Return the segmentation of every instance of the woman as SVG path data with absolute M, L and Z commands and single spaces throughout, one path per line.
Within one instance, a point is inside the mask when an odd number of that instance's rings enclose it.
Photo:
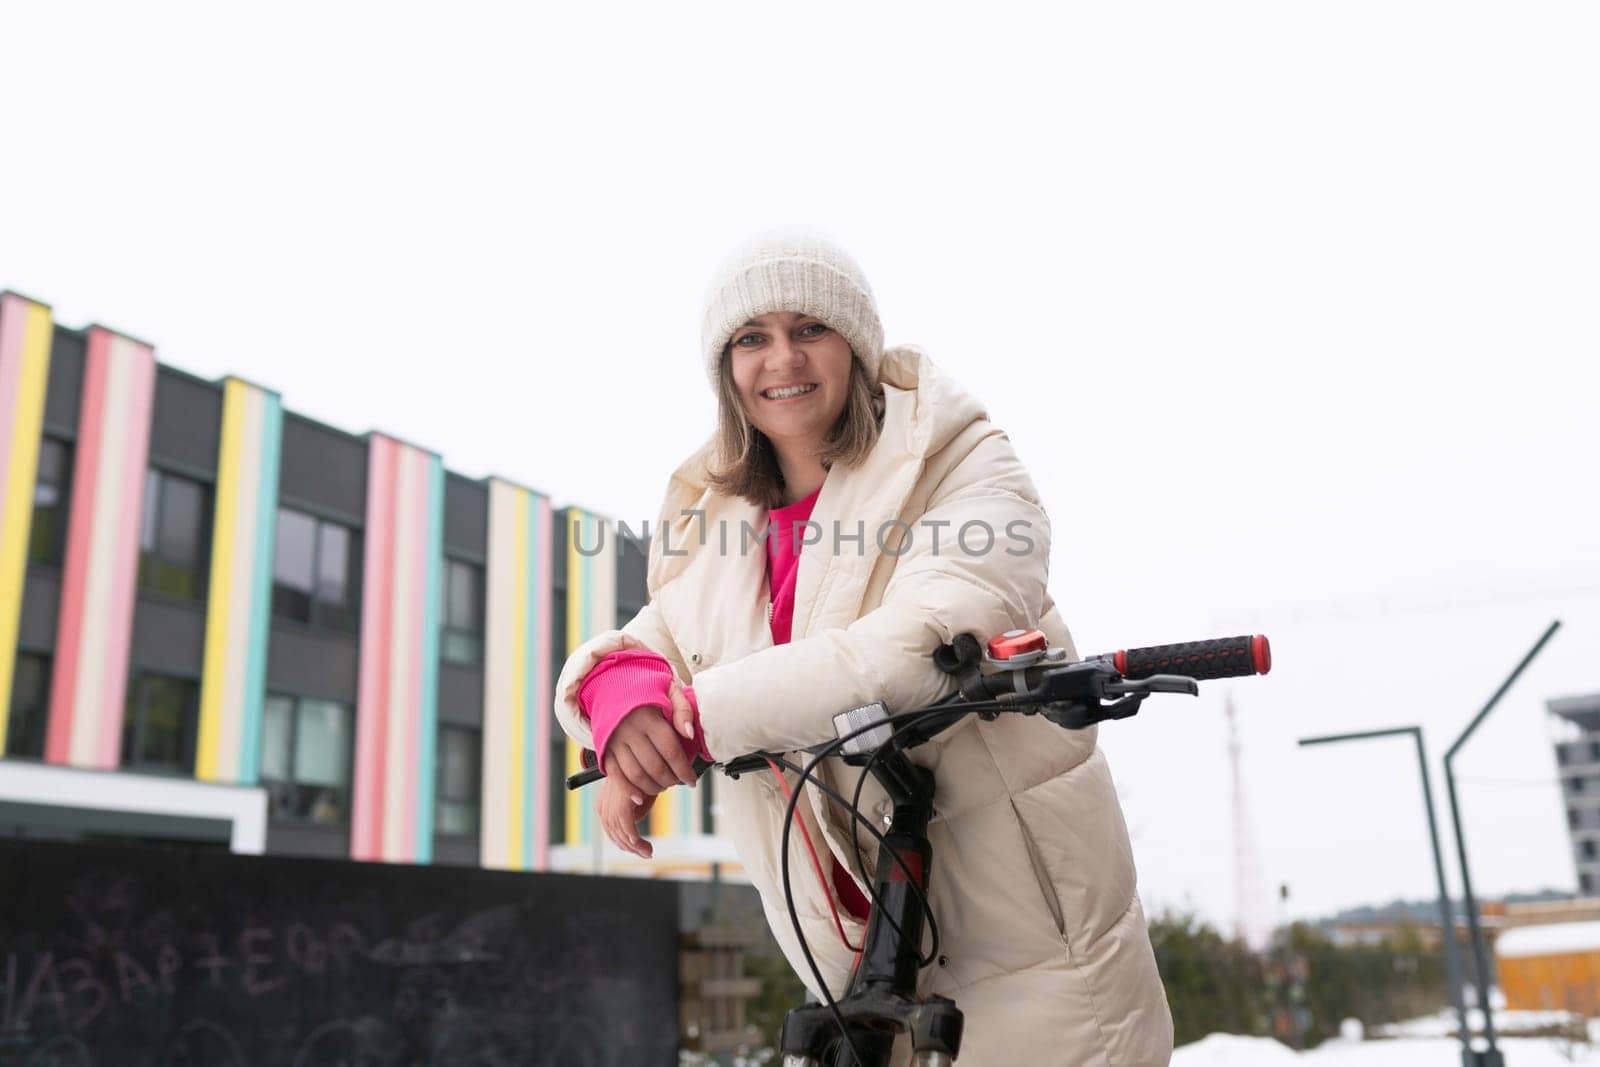
M 834 714 L 878 699 L 896 711 L 930 704 L 949 688 L 928 653 L 960 632 L 986 637 L 1011 628 L 1036 626 L 1071 652 L 1071 638 L 1046 590 L 1050 527 L 1029 476 L 982 408 L 913 347 L 885 348 L 875 302 L 863 273 L 844 251 L 812 232 L 786 231 L 761 236 L 735 252 L 713 280 L 703 320 L 703 357 L 720 406 L 718 432 L 673 474 L 650 552 L 648 606 L 622 629 L 597 635 L 570 655 L 556 687 L 558 714 L 569 735 L 597 751 L 606 774 L 599 803 L 601 823 L 618 846 L 648 856 L 633 826 L 658 793 L 692 777 L 690 757 L 795 750 L 831 738 Z M 942 959 L 922 973 L 921 992 L 953 996 L 965 1014 L 963 1067 L 1030 1063 L 1159 1066 L 1171 1058 L 1171 1022 L 1137 894 L 1129 841 L 1107 766 L 1091 731 L 1067 732 L 1037 717 L 1002 716 L 989 723 L 972 716 L 910 755 L 937 772 L 936 816 L 930 830 L 935 862 L 929 893 L 942 936 Z M 856 879 L 848 821 L 813 788 L 796 808 L 830 871 L 820 878 L 795 833 L 790 861 L 797 912 L 830 991 L 839 995 L 848 983 L 853 954 L 833 925 L 837 910 L 849 943 L 860 944 L 867 899 Z M 719 780 L 720 832 L 732 840 L 790 964 L 811 985 L 783 899 L 779 852 L 785 794 L 772 774 Z M 854 787 L 856 775 L 840 764 L 822 771 L 834 788 Z M 889 808 L 871 782 L 863 809 L 880 820 Z M 771 527 L 765 548 L 749 537 Z M 876 860 L 863 834 L 867 872 Z

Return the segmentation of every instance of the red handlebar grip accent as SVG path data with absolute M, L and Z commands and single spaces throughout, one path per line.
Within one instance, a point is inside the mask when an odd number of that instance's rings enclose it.
M 1255 668 L 1255 673 L 1262 675 L 1269 673 L 1271 668 L 1271 653 L 1269 641 L 1265 635 L 1254 635 L 1252 649 Z

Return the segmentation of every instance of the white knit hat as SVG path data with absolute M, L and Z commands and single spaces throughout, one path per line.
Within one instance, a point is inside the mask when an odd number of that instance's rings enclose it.
M 736 329 L 752 318 L 775 312 L 794 312 L 813 316 L 841 334 L 865 368 L 869 383 L 875 386 L 884 336 L 872 291 L 862 270 L 846 251 L 818 231 L 807 228 L 786 228 L 762 233 L 738 247 L 716 272 L 706 297 L 702 326 L 702 349 L 713 390 L 718 389 L 721 355 Z

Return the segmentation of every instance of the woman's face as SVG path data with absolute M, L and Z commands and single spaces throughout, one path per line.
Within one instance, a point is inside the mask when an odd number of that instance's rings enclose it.
M 776 312 L 747 321 L 731 335 L 729 359 L 736 394 L 750 422 L 779 446 L 818 447 L 842 414 L 847 401 L 853 355 L 848 343 L 830 327 L 811 316 L 790 312 Z

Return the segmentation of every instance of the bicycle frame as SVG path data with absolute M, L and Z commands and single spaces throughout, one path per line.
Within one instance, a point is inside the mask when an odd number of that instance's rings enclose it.
M 877 898 L 869 918 L 859 962 L 847 991 L 834 1005 L 847 1024 L 853 1045 L 865 1059 L 859 1067 L 887 1067 L 898 1028 L 909 1034 L 918 1067 L 943 1067 L 959 1054 L 964 1017 L 954 1001 L 944 997 L 915 998 L 926 914 L 919 893 L 926 894 L 933 853 L 926 831 L 933 811 L 934 779 L 931 772 L 912 763 L 904 753 L 896 750 L 875 758 L 870 769 L 893 803 L 891 822 L 878 856 L 874 882 Z M 780 1045 L 783 1067 L 820 1067 L 826 1060 L 834 1067 L 847 1067 L 857 1062 L 840 1038 L 836 1018 L 826 1005 L 816 1004 L 791 1010 L 785 1018 Z M 907 873 L 919 880 L 914 887 Z

